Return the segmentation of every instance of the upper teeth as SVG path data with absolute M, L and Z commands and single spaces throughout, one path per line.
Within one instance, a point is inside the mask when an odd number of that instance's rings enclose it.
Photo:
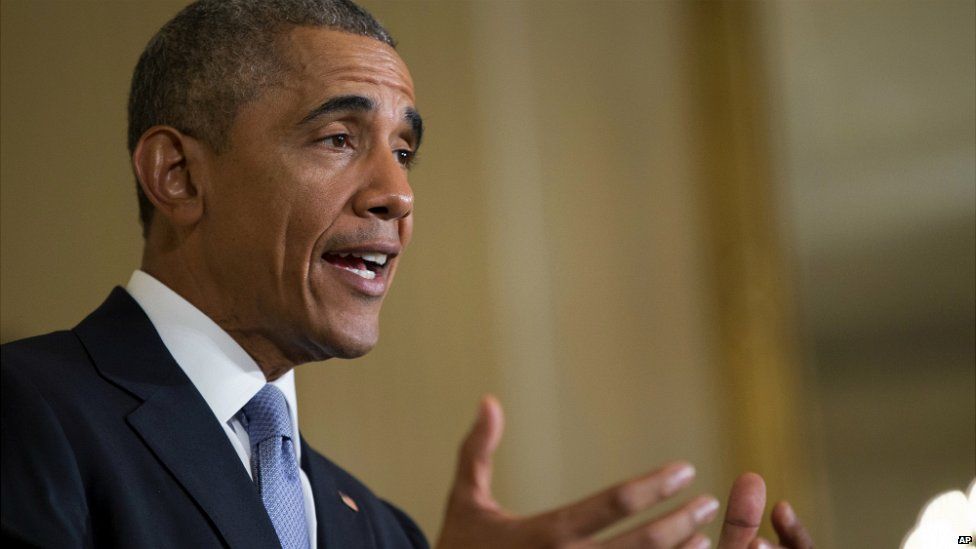
M 384 266 L 388 258 L 387 254 L 379 253 L 368 253 L 352 252 L 350 253 L 338 253 L 337 255 L 344 258 L 350 256 L 357 257 Z

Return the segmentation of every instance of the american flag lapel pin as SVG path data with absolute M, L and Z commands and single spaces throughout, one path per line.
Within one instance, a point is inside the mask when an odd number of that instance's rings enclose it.
M 358 506 L 352 498 L 343 492 L 338 491 L 340 498 L 345 505 L 357 513 L 359 510 Z

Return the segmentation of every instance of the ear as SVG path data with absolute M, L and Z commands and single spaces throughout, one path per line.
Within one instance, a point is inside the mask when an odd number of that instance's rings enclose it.
M 157 214 L 164 216 L 175 227 L 191 227 L 199 221 L 203 213 L 203 187 L 192 176 L 189 168 L 191 155 L 200 149 L 198 142 L 191 137 L 170 126 L 154 126 L 143 134 L 134 150 L 132 160 L 136 176 L 143 191 L 154 206 Z

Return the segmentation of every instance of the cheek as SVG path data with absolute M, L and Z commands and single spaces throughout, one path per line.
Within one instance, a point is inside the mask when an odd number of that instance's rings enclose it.
M 322 235 L 331 228 L 342 215 L 343 209 L 343 204 L 337 201 L 333 194 L 319 189 L 309 189 L 308 192 L 299 193 L 295 198 L 287 223 L 287 232 L 285 236 L 285 243 L 292 253 L 303 253 L 306 260 L 321 242 Z
M 289 234 L 296 198 L 290 190 L 294 189 L 283 172 L 276 174 L 272 171 L 276 166 L 242 162 L 235 167 L 228 167 L 222 174 L 220 182 L 212 187 L 207 203 L 209 223 L 206 232 L 212 241 L 208 250 L 213 269 L 221 272 L 226 283 L 232 281 L 246 294 L 250 291 L 249 300 L 261 309 L 269 308 L 269 303 L 281 299 L 273 296 L 281 293 L 280 282 L 283 270 L 291 270 L 288 258 L 290 241 Z M 255 287 L 265 289 L 254 292 Z
M 318 165 L 294 173 L 291 183 L 294 192 L 292 198 L 292 216 L 289 222 L 291 236 L 302 242 L 315 241 L 338 220 L 347 209 L 351 209 L 351 197 L 354 190 L 342 183 L 348 179 L 347 174 L 324 170 Z
M 279 229 L 282 224 L 281 219 L 286 217 L 289 209 L 287 191 L 288 187 L 275 173 L 272 166 L 241 163 L 222 171 L 220 179 L 214 182 L 207 198 L 207 207 L 215 223 L 252 237 L 266 235 Z
M 400 238 L 401 244 L 404 248 L 409 244 L 412 238 L 413 226 L 413 221 L 414 217 L 412 212 L 409 216 L 399 221 L 399 226 L 398 230 Z

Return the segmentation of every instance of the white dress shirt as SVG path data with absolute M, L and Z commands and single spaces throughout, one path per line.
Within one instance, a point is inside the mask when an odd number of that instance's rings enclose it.
M 223 428 L 231 444 L 237 452 L 245 471 L 251 477 L 249 436 L 236 415 L 267 382 L 262 371 L 253 359 L 236 341 L 205 314 L 154 277 L 140 270 L 135 270 L 125 288 L 147 315 L 170 353 L 202 396 Z M 293 370 L 271 382 L 282 391 L 287 401 L 292 422 L 294 451 L 300 464 L 301 450 L 298 432 L 297 403 Z M 306 473 L 300 469 L 300 478 L 311 547 L 316 547 L 317 522 L 312 491 Z

